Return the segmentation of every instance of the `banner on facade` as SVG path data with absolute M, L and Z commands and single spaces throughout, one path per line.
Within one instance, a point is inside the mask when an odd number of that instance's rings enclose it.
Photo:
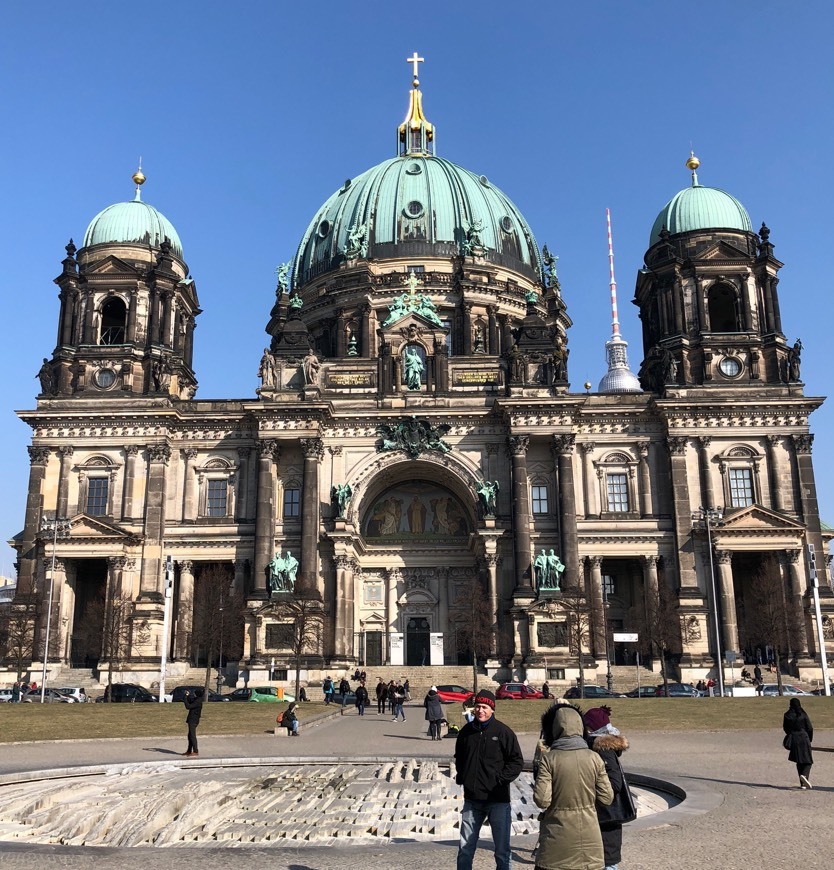
M 392 632 L 390 635 L 390 665 L 404 665 L 404 634 Z
M 430 633 L 430 664 L 433 666 L 441 666 L 444 664 L 443 645 L 443 633 Z
M 613 642 L 638 642 L 638 633 L 625 633 L 613 632 Z

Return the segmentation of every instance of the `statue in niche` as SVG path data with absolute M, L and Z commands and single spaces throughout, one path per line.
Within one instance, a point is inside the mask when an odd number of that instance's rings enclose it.
M 155 390 L 159 392 L 163 392 L 169 389 L 171 381 L 171 374 L 166 360 L 156 360 L 152 366 L 152 378 Z
M 552 548 L 548 554 L 543 548 L 534 561 L 534 574 L 538 591 L 546 590 L 559 591 L 561 576 L 566 568 Z
M 476 484 L 476 491 L 478 495 L 480 504 L 483 510 L 485 516 L 494 516 L 496 511 L 497 501 L 497 494 L 499 490 L 499 484 L 497 480 L 492 482 L 486 480 Z
M 351 333 L 349 338 L 347 356 L 352 357 L 358 356 L 357 340 L 355 333 Z
M 562 346 L 557 346 L 554 351 L 551 357 L 551 385 L 561 383 L 567 381 L 567 371 L 566 362 L 567 352 Z
M 365 258 L 367 255 L 367 228 L 365 224 L 354 224 L 348 232 L 348 240 L 341 252 L 347 259 Z
M 276 552 L 274 557 L 269 564 L 270 574 L 269 584 L 271 592 L 290 592 L 294 591 L 299 563 L 292 554 L 289 550 L 284 557 L 280 552 Z
M 281 263 L 276 269 L 277 282 L 276 295 L 280 296 L 284 293 L 289 293 L 289 274 L 290 262 L 285 263 Z
M 305 385 L 318 386 L 320 369 L 321 365 L 319 359 L 311 348 L 303 359 L 302 364 L 302 368 Z
M 331 489 L 331 503 L 336 512 L 336 517 L 343 517 L 348 503 L 352 495 L 352 488 L 349 483 L 333 485 Z
M 43 363 L 36 376 L 39 380 L 42 394 L 51 395 L 55 392 L 55 378 L 53 369 L 47 358 L 43 358 Z
M 406 347 L 403 354 L 404 376 L 406 385 L 409 390 L 420 390 L 422 385 L 422 377 L 424 369 L 424 364 L 416 348 Z
M 788 382 L 799 382 L 801 369 L 801 353 L 803 345 L 800 339 L 797 339 L 793 346 L 788 350 L 787 357 Z
M 678 362 L 674 355 L 668 348 L 664 348 L 662 354 L 660 362 L 661 385 L 677 383 L 678 367 Z
M 524 358 L 517 344 L 514 344 L 510 349 L 509 354 L 510 382 L 516 384 L 524 382 L 524 369 L 525 365 Z
M 477 325 L 475 332 L 475 340 L 473 350 L 473 354 L 485 354 L 486 352 L 483 326 Z
M 267 388 L 273 388 L 275 385 L 275 378 L 276 374 L 275 365 L 275 360 L 268 348 L 264 348 L 264 352 L 259 365 L 258 376 L 262 382 L 262 387 Z

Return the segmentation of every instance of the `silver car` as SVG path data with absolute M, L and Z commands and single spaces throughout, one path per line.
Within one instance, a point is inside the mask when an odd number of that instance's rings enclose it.
M 783 684 L 782 689 L 782 694 L 785 696 L 809 696 L 810 693 L 795 686 L 787 684 Z M 779 696 L 779 688 L 777 684 L 768 684 L 763 687 L 762 695 L 771 697 L 775 696 Z

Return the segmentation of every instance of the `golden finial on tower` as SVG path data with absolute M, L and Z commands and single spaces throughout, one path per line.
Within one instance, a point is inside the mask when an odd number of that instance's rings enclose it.
M 141 165 L 143 160 L 140 156 L 139 163 L 139 167 L 132 177 L 133 182 L 137 185 L 135 196 L 135 200 L 138 201 L 141 199 L 140 191 L 141 185 L 145 183 L 146 178 L 142 171 Z
M 434 151 L 433 143 L 434 135 L 434 127 L 427 120 L 423 112 L 422 103 L 422 94 L 419 89 L 418 65 L 425 60 L 415 51 L 411 57 L 406 59 L 413 67 L 413 74 L 412 91 L 410 92 L 408 113 L 403 123 L 398 128 L 399 152 L 401 156 L 416 154 L 423 155 L 432 155 Z
M 700 165 L 700 160 L 695 155 L 693 150 L 691 150 L 690 155 L 685 164 L 687 168 L 691 170 L 692 174 L 692 182 L 693 186 L 698 186 L 698 180 L 696 171 Z

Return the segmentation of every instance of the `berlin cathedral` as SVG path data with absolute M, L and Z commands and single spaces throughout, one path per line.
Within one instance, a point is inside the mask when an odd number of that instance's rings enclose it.
M 569 684 L 583 667 L 586 679 L 601 679 L 607 665 L 666 657 L 682 681 L 697 680 L 775 645 L 796 677 L 819 678 L 823 646 L 834 653 L 834 607 L 815 486 L 809 418 L 824 399 L 804 395 L 800 344 L 787 341 L 779 304 L 779 263 L 765 225 L 756 231 L 742 203 L 723 190 L 699 184 L 697 157 L 690 155 L 691 184 L 673 195 L 656 217 L 634 292 L 642 327 L 641 359 L 632 372 L 618 322 L 612 258 L 612 334 L 606 345 L 608 370 L 599 384 L 570 389 L 570 289 L 560 287 L 554 258 L 507 195 L 488 179 L 435 154 L 435 129 L 424 112 L 416 58 L 407 111 L 393 157 L 344 182 L 313 214 L 292 261 L 279 267 L 264 349 L 251 352 L 262 386 L 245 400 L 198 399 L 192 347 L 200 303 L 177 230 L 141 196 L 142 170 L 134 174 L 135 198 L 108 206 L 91 220 L 79 248 L 69 242 L 58 278 L 57 343 L 41 369 L 36 408 L 18 413 L 33 431 L 24 529 L 12 540 L 18 554 L 18 597 L 42 601 L 34 658 L 47 654 L 49 670 L 115 665 L 123 680 L 150 683 L 165 655 L 170 678 L 219 659 L 228 681 L 266 679 L 293 665 L 286 602 L 305 601 L 320 609 L 320 629 L 302 651 L 305 678 L 377 666 L 449 668 L 476 662 L 491 677 Z M 200 625 L 219 585 L 239 609 L 239 631 L 220 653 L 207 647 Z M 763 579 L 791 631 L 774 640 L 758 617 Z M 101 639 L 115 601 L 126 639 L 117 656 Z

